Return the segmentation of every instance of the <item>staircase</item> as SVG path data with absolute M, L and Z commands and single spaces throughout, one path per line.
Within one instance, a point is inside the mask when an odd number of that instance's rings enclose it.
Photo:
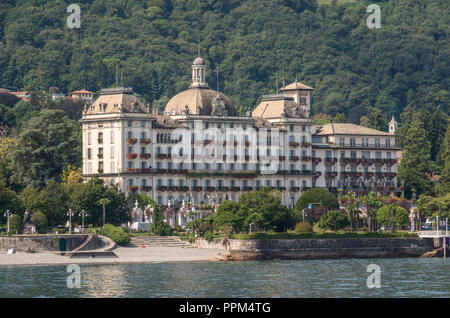
M 181 248 L 186 247 L 192 247 L 187 243 L 182 241 L 176 237 L 170 236 L 135 236 L 137 237 L 132 237 L 128 247 L 141 247 L 143 244 L 146 247 L 177 247 Z

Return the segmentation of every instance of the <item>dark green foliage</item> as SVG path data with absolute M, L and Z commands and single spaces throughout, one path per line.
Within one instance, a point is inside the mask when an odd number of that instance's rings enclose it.
M 45 181 L 51 179 L 60 180 L 59 176 L 67 165 L 74 165 L 79 166 L 81 159 L 81 145 L 80 128 L 77 123 L 66 117 L 62 111 L 49 110 L 45 109 L 40 112 L 38 116 L 31 118 L 24 126 L 17 138 L 17 144 L 12 151 L 12 163 L 13 179 L 17 182 L 41 187 L 45 185 Z
M 339 210 L 332 210 L 325 213 L 327 214 L 322 215 L 318 223 L 319 228 L 336 231 L 339 230 L 343 229 L 349 225 L 350 223 L 347 216 Z
M 102 235 L 104 235 L 108 237 L 112 240 L 118 245 L 120 246 L 124 246 L 130 243 L 130 235 L 120 228 L 118 228 L 111 224 L 105 224 L 102 228 Z
M 10 233 L 13 234 L 20 234 L 22 231 L 22 220 L 20 216 L 16 214 L 14 214 L 10 216 Z
M 445 94 L 448 87 L 448 72 L 447 1 L 392 0 L 382 3 L 382 29 L 371 30 L 366 27 L 367 3 L 355 1 L 347 5 L 318 5 L 316 0 L 174 1 L 163 0 L 95 1 L 82 1 L 82 29 L 69 31 L 65 25 L 67 2 L 27 1 L 0 3 L 0 83 L 4 86 L 43 91 L 54 85 L 67 93 L 75 89 L 85 88 L 94 91 L 115 84 L 116 67 L 123 71 L 124 85 L 131 86 L 155 107 L 159 100 L 170 97 L 180 90 L 186 88 L 190 81 L 189 65 L 197 53 L 197 44 L 200 39 L 201 54 L 209 64 L 207 79 L 211 87 L 217 87 L 213 70 L 219 67 L 220 88 L 244 111 L 254 107 L 260 95 L 275 92 L 277 71 L 279 85 L 283 76 L 289 84 L 297 75 L 299 80 L 316 88 L 313 94 L 313 113 L 322 112 L 333 115 L 343 113 L 349 121 L 357 123 L 368 107 L 380 109 L 387 119 L 392 114 L 400 114 L 404 107 L 413 104 L 435 108 L 439 102 L 445 110 Z
M 403 208 L 399 206 L 392 206 L 390 209 L 388 205 L 386 205 L 377 210 L 377 221 L 380 225 L 389 226 L 393 223 L 395 227 L 400 227 L 403 225 L 407 225 L 409 221 L 408 218 L 408 212 Z
M 150 228 L 150 232 L 156 235 L 162 236 L 166 236 L 171 235 L 173 231 L 172 227 L 163 220 L 161 215 L 159 211 L 155 210 L 152 219 L 152 223 Z
M 32 217 L 31 218 L 32 223 L 35 225 L 38 233 L 46 233 L 48 227 L 48 223 L 47 218 L 43 213 L 38 211 L 38 212 L 33 213 Z
M 313 208 L 317 207 L 317 204 L 320 203 L 328 209 L 334 209 L 339 208 L 339 203 L 335 195 L 324 189 L 318 188 L 312 188 L 303 193 L 297 201 L 295 207 L 296 211 L 300 211 L 308 208 L 308 204 L 317 203 L 315 204 L 313 204 Z

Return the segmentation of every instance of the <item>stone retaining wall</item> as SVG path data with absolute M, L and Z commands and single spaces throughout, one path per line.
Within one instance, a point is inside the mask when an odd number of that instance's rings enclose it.
M 86 239 L 89 235 L 15 235 L 13 236 L 6 236 L 0 237 L 0 250 L 5 251 L 9 249 L 14 248 L 18 251 L 23 251 L 27 252 L 30 251 L 34 252 L 55 251 L 59 251 L 59 239 L 66 239 L 66 250 L 69 251 L 73 250 L 82 244 Z
M 390 257 L 418 257 L 436 248 L 433 239 L 407 238 L 351 238 L 347 239 L 277 239 L 255 240 L 238 240 L 230 239 L 228 247 L 232 259 L 238 260 L 257 259 L 298 259 L 355 258 Z M 216 248 L 226 250 L 227 246 L 222 244 L 222 242 L 208 242 L 204 239 L 200 238 L 190 245 L 202 248 Z

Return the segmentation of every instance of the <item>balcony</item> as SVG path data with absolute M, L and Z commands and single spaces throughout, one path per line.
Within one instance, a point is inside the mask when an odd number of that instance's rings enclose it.
M 300 190 L 300 188 L 298 187 L 290 187 L 289 190 L 291 192 L 299 192 Z
M 96 171 L 100 174 L 102 174 L 104 170 L 101 168 L 100 168 Z
M 192 191 L 197 192 L 201 192 L 203 188 L 200 186 L 194 186 L 192 189 Z
M 208 192 L 214 192 L 215 191 L 215 187 L 210 186 L 206 186 L 208 187 L 205 187 L 205 191 Z
M 179 190 L 180 189 L 176 186 L 168 186 L 168 190 L 174 192 Z
M 97 153 L 97 157 L 100 159 L 103 159 L 103 153 L 99 153 L 98 155 Z
M 152 186 L 141 186 L 140 190 L 141 188 L 141 191 L 147 192 L 150 192 L 152 190 Z
M 222 191 L 222 192 L 230 190 L 228 189 L 230 188 L 223 186 L 219 186 L 218 188 L 217 186 L 217 191 Z
M 330 165 L 334 164 L 339 160 L 336 158 L 325 158 L 324 162 L 326 165 Z
M 127 156 L 127 158 L 132 160 L 137 158 L 138 156 L 138 154 L 136 153 L 128 153 Z
M 300 145 L 300 143 L 298 142 L 291 142 L 293 141 L 289 142 L 289 146 L 292 147 L 299 147 Z
M 137 192 L 139 188 L 138 186 L 129 186 L 128 189 L 130 192 Z
M 149 153 L 141 153 L 140 156 L 141 159 L 147 159 L 151 158 L 151 154 Z
M 302 161 L 307 162 L 311 160 L 311 157 L 309 156 L 304 156 L 303 158 L 302 156 Z
M 97 141 L 100 145 L 101 144 L 103 143 L 103 138 L 98 138 Z
M 318 157 L 314 157 L 312 158 L 312 162 L 315 166 L 316 165 L 322 161 L 322 159 Z
M 293 162 L 299 161 L 300 158 L 297 156 L 292 156 L 288 159 L 291 161 L 295 161 Z
M 231 187 L 231 191 L 235 192 L 239 192 L 240 191 L 240 187 L 239 187 L 233 186 L 235 187 Z
M 253 187 L 247 186 L 242 189 L 245 191 L 253 191 Z
M 151 139 L 143 138 L 141 138 L 140 141 L 140 143 L 146 145 L 151 143 Z
M 337 176 L 337 172 L 333 171 L 327 171 L 326 173 L 325 171 L 325 176 L 329 178 L 335 178 Z
M 127 143 L 129 144 L 133 144 L 137 143 L 138 140 L 135 138 L 128 138 Z
M 167 191 L 167 186 L 159 185 L 157 187 L 157 191 Z
M 310 142 L 302 142 L 301 146 L 304 147 L 306 147 L 307 148 L 312 146 L 312 143 Z

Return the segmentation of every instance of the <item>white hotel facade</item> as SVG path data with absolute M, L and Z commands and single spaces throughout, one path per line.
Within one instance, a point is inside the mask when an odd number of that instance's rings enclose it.
M 321 187 L 336 193 L 338 188 L 363 194 L 371 191 L 397 193 L 401 191 L 397 186 L 397 152 L 401 150 L 395 146 L 395 131 L 397 124 L 393 118 L 389 124 L 389 133 L 351 124 L 332 124 L 317 126 L 310 118 L 310 98 L 313 88 L 297 82 L 285 86 L 280 95 L 264 95 L 255 109 L 244 116 L 238 115 L 230 100 L 223 94 L 209 88 L 205 80 L 206 67 L 204 61 L 199 57 L 194 60 L 192 67 L 192 84 L 188 89 L 174 96 L 167 104 L 163 115 L 152 113 L 133 93 L 132 89 L 119 88 L 102 90 L 95 102 L 86 107 L 81 120 L 83 135 L 83 177 L 89 178 L 97 174 L 108 183 L 116 184 L 125 192 L 137 192 L 146 194 L 162 205 L 188 199 L 194 204 L 220 202 L 227 199 L 237 200 L 242 193 L 267 186 L 277 189 L 281 192 L 282 202 L 291 207 L 303 192 L 312 187 Z M 207 153 L 202 150 L 218 147 L 215 152 Z M 173 132 L 183 132 L 182 137 Z M 267 171 L 267 162 L 272 169 Z M 181 144 L 185 148 L 180 152 Z

